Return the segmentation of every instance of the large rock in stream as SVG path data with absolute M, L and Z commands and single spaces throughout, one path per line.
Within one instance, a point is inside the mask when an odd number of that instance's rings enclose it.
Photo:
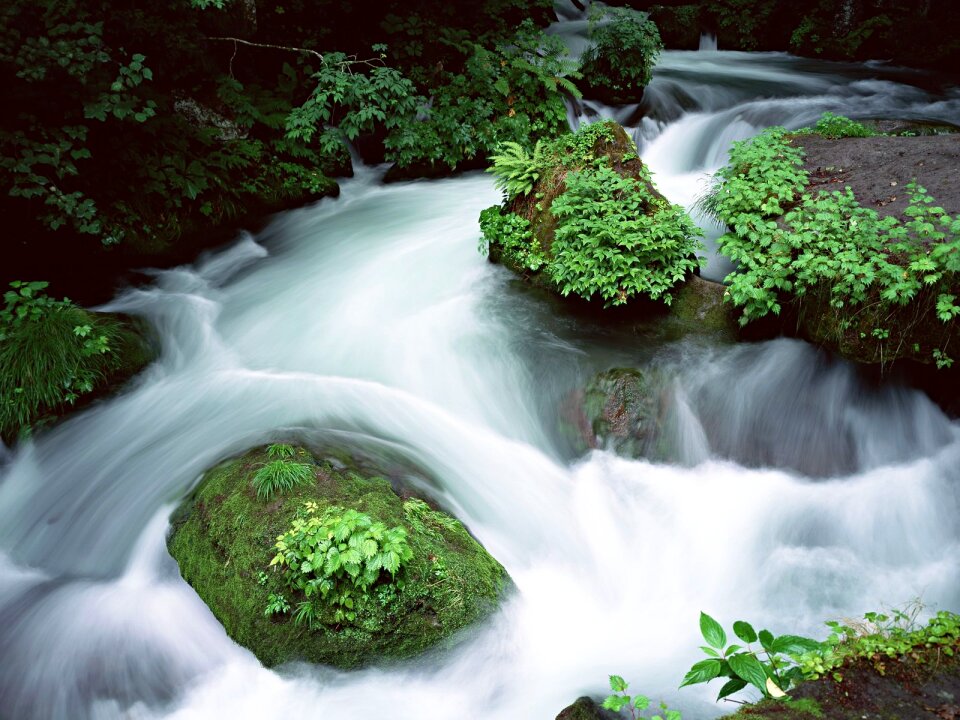
M 232 639 L 251 650 L 266 666 L 298 660 L 349 668 L 410 657 L 431 647 L 451 645 L 462 630 L 493 613 L 509 580 L 504 568 L 474 539 L 460 522 L 415 498 L 401 498 L 387 480 L 357 465 L 331 459 L 319 460 L 299 446 L 279 461 L 261 447 L 209 470 L 193 493 L 174 514 L 168 547 L 183 576 L 214 613 Z M 323 607 L 316 592 L 312 600 L 285 582 L 281 566 L 271 564 L 279 537 L 299 521 L 307 521 L 333 506 L 357 511 L 388 528 L 404 528 L 413 555 L 392 580 L 384 568 L 364 600 L 356 594 L 347 606 Z M 259 497 L 252 480 L 258 471 L 273 462 L 296 464 L 308 480 L 268 499 Z M 319 608 L 309 623 L 293 619 L 305 602 Z M 281 594 L 288 610 L 269 614 L 267 606 Z M 303 577 L 321 582 L 321 571 L 301 568 Z

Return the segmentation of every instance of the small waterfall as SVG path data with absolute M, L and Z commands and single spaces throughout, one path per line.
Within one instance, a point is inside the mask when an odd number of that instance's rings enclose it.
M 718 50 L 717 38 L 715 34 L 705 32 L 700 34 L 699 46 L 698 50 L 702 52 L 714 52 Z

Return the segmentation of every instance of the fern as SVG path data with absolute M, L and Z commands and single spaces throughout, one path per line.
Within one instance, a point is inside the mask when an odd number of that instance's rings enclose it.
M 487 171 L 492 173 L 496 176 L 495 186 L 504 193 L 506 202 L 519 195 L 528 195 L 541 175 L 543 170 L 545 153 L 542 142 L 538 140 L 532 156 L 528 154 L 525 148 L 518 143 L 510 141 L 503 142 L 501 153 L 491 157 L 493 164 Z

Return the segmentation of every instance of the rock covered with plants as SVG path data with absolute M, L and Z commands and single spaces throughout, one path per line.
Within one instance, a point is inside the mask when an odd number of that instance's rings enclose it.
M 930 177 L 938 185 L 930 191 L 915 180 L 916 167 L 944 151 L 960 152 L 960 136 L 880 137 L 863 125 L 828 113 L 812 130 L 794 132 L 772 127 L 756 138 L 734 144 L 729 164 L 718 172 L 716 185 L 701 203 L 729 228 L 718 241 L 720 252 L 736 262 L 737 268 L 727 279 L 729 300 L 742 310 L 741 324 L 783 313 L 804 337 L 859 362 L 884 364 L 902 357 L 949 368 L 960 347 L 956 317 L 960 314 L 960 214 L 951 214 L 934 199 L 934 194 L 953 192 L 949 174 Z M 817 162 L 806 162 L 805 145 L 821 150 Z M 875 158 L 887 158 L 885 166 L 873 168 L 869 164 Z M 921 159 L 905 158 L 905 154 L 917 152 Z M 882 176 L 881 189 L 874 180 Z
M 572 294 L 587 300 L 599 300 L 606 306 L 625 304 L 634 297 L 671 303 L 671 290 L 699 267 L 698 252 L 701 232 L 682 208 L 667 201 L 654 186 L 650 172 L 638 156 L 634 144 L 622 127 L 609 120 L 583 126 L 576 133 L 566 134 L 553 141 L 539 141 L 531 150 L 517 143 L 506 143 L 491 168 L 504 195 L 503 205 L 489 207 L 481 213 L 482 249 L 488 249 L 491 260 L 500 262 L 530 280 L 566 296 Z
M 151 352 L 139 328 L 129 318 L 85 310 L 67 299 L 55 299 L 46 293 L 47 283 L 14 281 L 4 296 L 4 303 L 0 310 L 0 440 L 9 443 L 91 399 L 97 394 L 130 378 L 150 360 Z
M 586 95 L 612 105 L 640 102 L 645 88 L 652 80 L 652 71 L 660 51 L 663 47 L 657 25 L 645 14 L 630 8 L 601 8 L 591 7 L 589 19 L 589 35 L 591 44 L 580 58 L 580 86 Z
M 458 521 L 414 497 L 401 498 L 386 479 L 338 461 L 318 461 L 304 448 L 278 444 L 248 452 L 209 471 L 174 516 L 168 546 L 184 578 L 193 586 L 236 642 L 248 648 L 267 666 L 298 660 L 351 668 L 375 662 L 410 657 L 438 644 L 453 642 L 454 634 L 494 612 L 508 579 L 503 567 L 481 547 Z

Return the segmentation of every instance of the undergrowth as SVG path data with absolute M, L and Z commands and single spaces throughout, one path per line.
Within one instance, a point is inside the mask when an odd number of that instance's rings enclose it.
M 903 221 L 858 204 L 850 189 L 817 194 L 807 192 L 808 178 L 803 166 L 803 151 L 791 144 L 791 133 L 777 126 L 752 139 L 733 144 L 728 165 L 717 172 L 715 186 L 698 204 L 730 228 L 718 241 L 720 252 L 738 264 L 736 270 L 727 277 L 729 299 L 742 310 L 741 325 L 769 314 L 779 314 L 785 301 L 808 298 L 828 306 L 835 319 L 835 334 L 858 333 L 861 341 L 876 343 L 876 355 L 880 362 L 911 344 L 915 353 L 923 349 L 941 368 L 952 363 L 947 347 L 955 318 L 960 314 L 958 272 L 960 268 L 960 217 L 951 216 L 915 181 L 905 187 L 910 201 Z M 867 128 L 829 113 L 816 127 L 837 136 L 863 136 Z M 914 339 L 910 334 L 925 317 L 934 314 L 945 325 L 938 337 Z

